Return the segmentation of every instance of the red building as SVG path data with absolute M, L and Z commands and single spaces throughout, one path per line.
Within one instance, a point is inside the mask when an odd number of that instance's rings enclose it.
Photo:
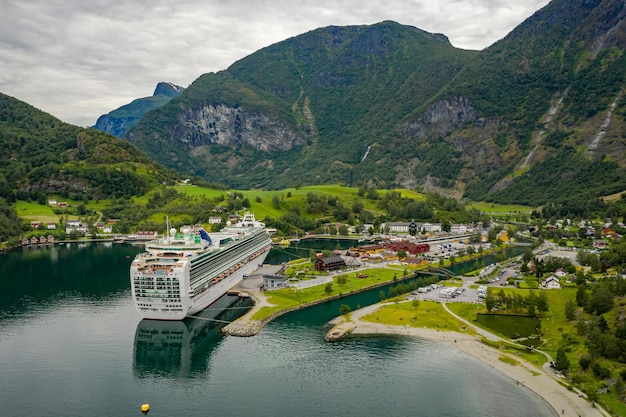
M 408 241 L 392 241 L 387 243 L 387 249 L 394 252 L 397 252 L 401 250 L 406 252 L 408 254 L 416 255 L 428 252 L 430 249 L 430 245 L 422 243 L 422 244 L 415 243 Z

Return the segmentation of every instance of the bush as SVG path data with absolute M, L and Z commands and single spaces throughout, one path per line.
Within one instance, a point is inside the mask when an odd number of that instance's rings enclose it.
M 589 368 L 592 362 L 592 360 L 591 358 L 587 356 L 584 356 L 579 359 L 579 363 L 581 367 L 584 371 L 587 371 Z
M 611 375 L 611 371 L 605 366 L 599 362 L 595 362 L 591 367 L 592 371 L 598 378 L 605 379 L 609 378 Z

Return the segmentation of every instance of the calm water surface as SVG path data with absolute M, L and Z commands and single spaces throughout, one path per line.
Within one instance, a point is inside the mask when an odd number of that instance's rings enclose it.
M 140 320 L 131 303 L 127 267 L 140 248 L 127 245 L 58 246 L 51 248 L 21 250 L 0 254 L 0 416 L 140 416 L 140 405 L 147 401 L 151 406 L 150 416 L 403 416 L 520 416 L 554 416 L 554 412 L 537 396 L 448 344 L 419 339 L 396 337 L 357 338 L 334 344 L 324 342 L 325 323 L 338 314 L 339 304 L 362 305 L 377 301 L 377 292 L 338 302 L 325 304 L 285 316 L 265 327 L 258 336 L 250 338 L 222 337 L 215 322 L 200 320 L 170 323 Z M 231 320 L 243 312 L 245 306 L 235 304 L 220 319 Z

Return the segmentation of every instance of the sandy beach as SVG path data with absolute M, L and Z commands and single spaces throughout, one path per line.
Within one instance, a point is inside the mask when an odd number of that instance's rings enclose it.
M 353 335 L 394 334 L 426 338 L 447 342 L 452 344 L 464 352 L 476 358 L 517 382 L 520 389 L 530 389 L 543 398 L 554 409 L 555 415 L 561 416 L 590 417 L 611 416 L 608 412 L 598 407 L 594 407 L 574 390 L 570 391 L 566 387 L 567 381 L 559 382 L 560 376 L 547 367 L 542 370 L 525 361 L 518 356 L 505 353 L 484 344 L 477 337 L 457 332 L 440 331 L 432 329 L 403 326 L 394 326 L 362 321 L 362 317 L 375 311 L 381 305 L 374 305 L 350 313 L 350 321 L 346 321 L 343 316 L 329 332 L 330 338 L 349 333 Z M 507 356 L 515 360 L 520 365 L 512 365 L 499 359 L 502 356 Z

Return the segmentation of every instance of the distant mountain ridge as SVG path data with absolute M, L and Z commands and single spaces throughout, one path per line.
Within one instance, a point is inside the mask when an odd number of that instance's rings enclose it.
M 93 128 L 109 133 L 121 138 L 131 128 L 139 121 L 144 114 L 153 109 L 160 107 L 184 92 L 184 88 L 169 82 L 159 82 L 156 87 L 152 96 L 143 98 L 135 99 L 130 103 L 99 117 Z
M 417 186 L 471 198 L 535 204 L 568 199 L 572 196 L 590 198 L 626 189 L 625 115 L 626 103 L 625 9 L 623 0 L 554 0 L 493 45 L 480 52 L 455 49 L 444 36 L 388 21 L 368 26 L 329 27 L 318 29 L 264 48 L 219 72 L 201 75 L 179 98 L 149 113 L 124 136 L 156 160 L 180 171 L 237 188 L 281 188 L 300 184 L 331 183 Z

